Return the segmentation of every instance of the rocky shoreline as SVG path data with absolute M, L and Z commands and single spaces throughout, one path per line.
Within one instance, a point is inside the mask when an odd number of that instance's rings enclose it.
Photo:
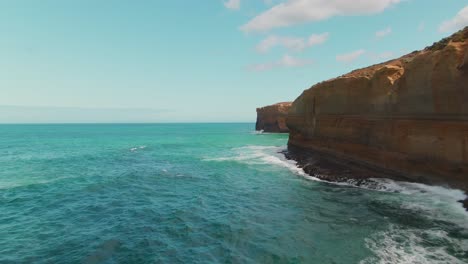
M 468 192 L 468 26 L 462 30 L 422 50 L 413 52 L 399 58 L 353 71 L 339 77 L 318 83 L 306 90 L 292 103 L 281 103 L 257 109 L 257 120 L 256 129 L 271 132 L 289 133 L 288 150 L 285 154 L 287 158 L 295 160 L 306 173 L 326 181 L 341 182 L 353 181 L 357 185 L 368 182 L 370 178 L 383 178 L 434 185 L 447 186 Z M 468 209 L 468 198 L 461 203 Z
M 299 168 L 303 169 L 304 172 L 321 180 L 332 182 L 347 182 L 352 179 L 355 183 L 364 182 L 371 178 L 384 178 L 401 181 L 415 182 L 415 181 L 401 174 L 387 170 L 361 162 L 362 161 L 348 159 L 345 157 L 340 157 L 323 152 L 319 152 L 300 148 L 289 145 L 288 150 L 283 153 L 288 160 L 294 160 Z
M 419 183 L 430 185 L 440 185 L 440 184 L 428 181 L 427 178 L 422 178 L 416 179 L 406 176 L 401 173 L 366 163 L 360 160 L 353 160 L 346 157 L 339 157 L 335 155 L 323 152 L 309 150 L 288 145 L 288 149 L 282 153 L 288 160 L 292 160 L 296 162 L 298 167 L 302 169 L 307 174 L 326 182 L 343 183 L 348 183 L 357 186 L 372 186 L 376 189 L 380 189 L 372 179 L 389 179 L 397 181 L 401 181 Z M 464 190 L 467 194 L 467 199 L 459 201 L 468 212 L 468 190 Z
M 304 91 L 293 103 L 287 117 L 287 125 L 290 130 L 289 145 L 300 148 L 332 154 L 336 156 L 359 161 L 406 175 L 415 181 L 427 181 L 468 190 L 468 72 L 465 67 L 468 50 L 468 27 L 463 30 L 421 51 L 416 51 L 397 59 L 357 70 L 336 78 L 319 83 Z

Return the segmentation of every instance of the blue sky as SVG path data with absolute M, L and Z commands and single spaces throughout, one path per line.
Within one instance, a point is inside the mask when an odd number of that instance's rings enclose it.
M 59 0 L 0 0 L 0 123 L 29 122 L 252 122 L 256 119 L 255 108 L 282 101 L 292 101 L 305 89 L 316 83 L 345 73 L 356 68 L 387 60 L 424 47 L 468 25 L 468 0 L 332 0 L 208 0 L 198 1 L 176 0 L 131 1 Z

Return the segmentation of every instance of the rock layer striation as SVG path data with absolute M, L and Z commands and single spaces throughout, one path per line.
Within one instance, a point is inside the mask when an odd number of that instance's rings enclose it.
M 286 124 L 286 118 L 289 110 L 291 106 L 291 102 L 283 102 L 272 105 L 260 108 L 257 108 L 257 115 L 256 130 L 259 131 L 278 133 L 288 133 L 289 130 Z
M 306 90 L 293 102 L 287 118 L 287 125 L 290 129 L 289 148 L 312 153 L 322 153 L 361 164 L 388 172 L 402 175 L 411 180 L 436 184 L 447 184 L 468 191 L 468 27 L 463 30 L 421 51 L 417 51 L 400 58 L 349 73 L 340 77 L 319 83 Z

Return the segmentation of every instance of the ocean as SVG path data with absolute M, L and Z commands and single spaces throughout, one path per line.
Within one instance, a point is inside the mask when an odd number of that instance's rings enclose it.
M 286 160 L 281 152 L 286 150 L 287 135 L 255 133 L 254 124 L 87 124 L 53 125 L 0 125 L 0 263 L 320 263 L 468 263 L 468 214 L 457 201 L 466 197 L 462 191 L 447 188 L 376 179 L 377 185 L 356 187 L 351 184 L 326 183 L 306 175 L 291 161 Z

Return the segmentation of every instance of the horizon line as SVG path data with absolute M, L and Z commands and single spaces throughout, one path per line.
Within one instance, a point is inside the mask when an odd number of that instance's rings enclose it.
M 187 121 L 187 122 L 181 121 L 183 122 L 43 122 L 45 123 L 39 122 L 33 122 L 13 123 L 15 122 L 9 123 L 0 123 L 0 125 L 141 125 L 162 124 L 254 124 L 254 121 L 240 121 L 236 122 L 224 121 L 199 122 L 191 122 Z

